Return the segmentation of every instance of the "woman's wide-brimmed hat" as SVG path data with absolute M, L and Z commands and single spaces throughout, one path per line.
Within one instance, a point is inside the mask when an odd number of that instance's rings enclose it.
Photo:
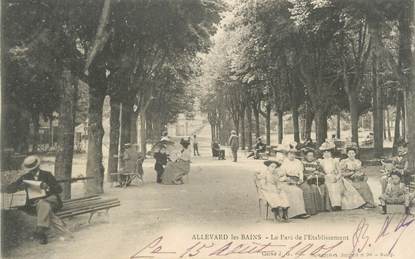
M 232 129 L 231 134 L 236 134 L 236 132 L 237 131 L 233 130 Z
M 322 151 L 331 151 L 335 149 L 335 144 L 330 142 L 325 142 L 320 146 L 319 150 Z
M 275 149 L 275 152 L 285 153 L 288 152 L 289 149 L 290 148 L 282 144 L 278 144 Z
M 31 156 L 26 157 L 23 162 L 22 167 L 23 170 L 27 172 L 38 168 L 40 165 L 41 161 L 39 157 L 34 155 L 29 155 Z
M 281 163 L 277 161 L 273 160 L 268 160 L 263 162 L 266 167 L 267 165 L 267 167 L 271 165 L 272 164 L 276 164 L 277 167 L 281 166 Z
M 356 144 L 358 143 L 352 142 L 347 145 L 346 146 L 346 152 L 350 151 L 351 150 L 355 151 L 357 153 L 359 149 L 358 145 Z
M 314 154 L 316 153 L 316 150 L 314 148 L 308 147 L 304 147 L 302 150 L 303 154 L 305 155 L 311 152 Z
M 390 176 L 395 175 L 400 176 L 398 177 L 402 177 L 402 173 L 398 170 L 393 170 L 390 174 Z

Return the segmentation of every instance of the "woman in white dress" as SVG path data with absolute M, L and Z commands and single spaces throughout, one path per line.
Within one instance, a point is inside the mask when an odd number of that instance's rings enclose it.
M 374 198 L 371 190 L 367 182 L 368 178 L 365 173 L 361 170 L 362 166 L 362 162 L 356 158 L 356 155 L 358 150 L 357 143 L 346 148 L 346 153 L 347 151 L 348 158 L 341 160 L 339 166 L 340 170 L 345 181 L 349 182 L 354 187 L 364 200 L 367 203 L 363 206 L 366 208 L 375 208 Z
M 349 182 L 344 180 L 339 170 L 339 158 L 333 158 L 333 154 L 335 147 L 334 143 L 324 142 L 319 149 L 323 152 L 323 159 L 319 159 L 319 162 L 325 174 L 326 184 L 328 191 L 331 205 L 334 211 L 351 209 L 355 209 L 360 207 L 365 204 L 364 200 L 357 191 L 353 187 Z
M 289 204 L 288 199 L 285 192 L 281 190 L 281 189 L 273 174 L 276 168 L 280 167 L 281 163 L 277 161 L 268 160 L 263 163 L 267 168 L 261 171 L 256 174 L 256 182 L 258 190 L 258 195 L 269 204 L 274 215 L 276 220 L 280 220 L 282 215 L 282 219 L 287 222 L 288 216 L 288 212 Z
M 299 160 L 295 158 L 296 150 L 290 149 L 287 155 L 285 155 L 285 152 L 281 152 L 280 159 L 282 163 L 281 167 L 277 168 L 275 173 L 277 180 L 280 184 L 280 188 L 287 194 L 289 205 L 290 203 L 290 208 L 288 212 L 288 217 L 291 218 L 297 217 L 304 218 L 308 218 L 309 216 L 305 210 L 305 206 L 302 188 L 297 186 L 302 183 L 303 179 L 303 164 Z

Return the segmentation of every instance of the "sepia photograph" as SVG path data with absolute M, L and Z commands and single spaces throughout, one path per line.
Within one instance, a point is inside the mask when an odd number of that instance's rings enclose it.
M 1 127 L 0 131 L 1 259 L 139 259 L 224 258 L 238 259 L 275 258 L 300 259 L 336 258 L 351 259 L 409 259 L 415 257 L 415 0 L 0 0 L 0 41 Z

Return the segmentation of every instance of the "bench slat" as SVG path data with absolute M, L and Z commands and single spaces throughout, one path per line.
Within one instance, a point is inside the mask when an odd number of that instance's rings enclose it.
M 73 213 L 78 211 L 87 210 L 91 209 L 104 207 L 106 206 L 110 206 L 114 204 L 120 204 L 120 202 L 118 201 L 114 201 L 112 202 L 107 203 L 92 205 L 94 206 L 87 206 L 74 209 L 70 210 L 63 211 L 59 211 L 57 214 L 58 216 L 60 215 Z
M 73 199 L 65 200 L 64 199 L 63 204 L 75 202 L 83 200 L 85 200 L 93 198 L 102 198 L 98 196 L 100 195 L 89 195 L 91 196 L 87 196 Z
M 114 200 L 110 200 L 104 201 L 98 203 L 94 203 L 86 204 L 82 206 L 73 207 L 73 208 L 63 209 L 57 212 L 57 215 L 60 215 L 65 213 L 69 213 L 73 211 L 76 211 L 85 209 L 98 207 L 107 205 L 120 202 L 118 201 L 120 200 L 115 199 Z
M 84 214 L 93 212 L 97 211 L 111 208 L 120 206 L 121 205 L 120 202 L 115 202 L 117 203 L 111 203 L 113 204 L 94 208 L 93 208 L 82 210 L 74 212 L 61 215 L 58 212 L 57 216 L 61 217 L 59 218 L 64 218 L 71 217 Z

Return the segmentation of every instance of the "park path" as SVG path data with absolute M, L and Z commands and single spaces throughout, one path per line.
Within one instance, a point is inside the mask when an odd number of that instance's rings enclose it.
M 270 220 L 266 221 L 259 217 L 256 191 L 253 181 L 253 174 L 255 170 L 262 168 L 262 161 L 249 160 L 242 158 L 238 163 L 234 163 L 229 160 L 222 161 L 212 160 L 209 149 L 205 142 L 201 149 L 202 156 L 194 158 L 191 169 L 189 180 L 186 184 L 178 186 L 159 185 L 155 183 L 155 174 L 152 168 L 154 161 L 150 159 L 146 161 L 144 166 L 145 170 L 144 184 L 123 189 L 106 186 L 105 196 L 120 198 L 122 206 L 111 210 L 109 222 L 104 216 L 97 216 L 91 225 L 86 225 L 87 217 L 78 217 L 68 222 L 71 227 L 75 229 L 75 238 L 62 240 L 56 235 L 52 237 L 49 244 L 45 246 L 39 246 L 36 242 L 28 241 L 10 253 L 8 258 L 49 258 L 53 259 L 80 258 L 119 259 L 128 258 L 149 242 L 161 235 L 173 242 L 178 242 L 177 235 L 190 241 L 192 234 L 211 233 L 222 233 L 268 231 L 276 231 L 302 229 L 321 231 L 321 225 L 331 228 L 331 232 L 336 230 L 333 226 L 340 226 L 350 224 L 357 224 L 361 217 L 369 217 L 377 221 L 383 220 L 378 210 L 357 210 L 332 213 L 323 213 L 306 220 L 294 220 L 289 224 L 277 224 Z M 379 191 L 376 168 L 368 168 L 370 182 L 376 197 Z M 81 196 L 82 184 L 78 183 L 74 187 Z

